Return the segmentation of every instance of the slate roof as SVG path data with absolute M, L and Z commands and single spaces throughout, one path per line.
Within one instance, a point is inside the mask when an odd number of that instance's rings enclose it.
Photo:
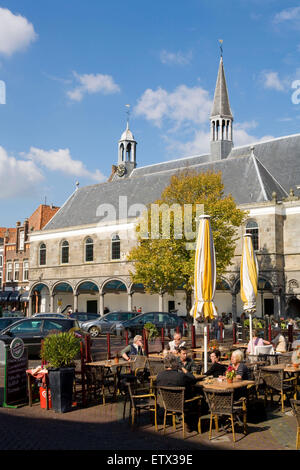
M 223 63 L 223 59 L 221 56 L 219 67 L 216 85 L 214 97 L 213 105 L 211 113 L 211 118 L 216 116 L 227 117 L 232 117 L 232 114 L 230 106 L 227 87 L 226 82 L 224 68 Z
M 185 168 L 189 168 L 200 172 L 210 170 L 217 172 L 221 170 L 225 194 L 231 193 L 238 205 L 248 203 L 262 202 L 272 199 L 272 193 L 276 191 L 278 200 L 286 198 L 291 187 L 300 184 L 300 134 L 285 137 L 255 144 L 253 152 L 250 145 L 233 149 L 228 158 L 217 161 L 209 162 L 209 155 L 193 156 L 138 168 L 133 171 L 130 177 L 80 188 L 75 191 L 45 227 L 45 230 L 66 228 L 73 226 L 93 224 L 100 222 L 99 206 L 111 210 L 106 217 L 107 221 L 112 220 L 114 207 L 119 218 L 119 196 L 127 196 L 127 208 L 137 204 L 146 205 L 160 198 L 162 191 L 169 184 L 170 176 Z M 134 217 L 139 214 L 133 213 L 129 217 Z M 100 206 L 104 204 L 109 206 Z

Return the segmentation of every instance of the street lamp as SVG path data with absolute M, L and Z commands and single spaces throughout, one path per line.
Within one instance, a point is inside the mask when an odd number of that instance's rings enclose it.
M 264 279 L 259 279 L 258 283 L 258 287 L 260 291 L 261 295 L 261 305 L 262 319 L 264 316 L 264 305 L 263 292 L 266 282 Z

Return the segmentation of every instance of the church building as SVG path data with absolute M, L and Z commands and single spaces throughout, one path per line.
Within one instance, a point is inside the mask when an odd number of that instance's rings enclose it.
M 225 194 L 231 193 L 238 207 L 248 212 L 248 218 L 238 232 L 239 238 L 231 265 L 218 286 L 214 300 L 219 312 L 232 313 L 234 319 L 242 313 L 239 278 L 243 233 L 248 232 L 252 233 L 259 266 L 259 280 L 257 304 L 257 315 L 300 316 L 300 192 L 300 133 L 234 148 L 234 123 L 224 71 L 223 57 L 221 56 L 210 120 L 210 153 L 186 157 L 145 166 L 137 165 L 137 144 L 128 123 L 118 143 L 118 160 L 108 181 L 76 189 L 44 228 L 30 235 L 30 315 L 36 311 L 55 312 L 70 305 L 74 310 L 103 313 L 106 306 L 110 310 L 132 310 L 134 306 L 142 307 L 142 311 L 177 311 L 178 315 L 186 315 L 184 291 L 178 290 L 174 296 L 145 294 L 142 284 L 133 284 L 129 273 L 135 266 L 127 260 L 127 255 L 136 242 L 135 235 L 135 226 L 143 207 L 159 198 L 163 190 L 169 183 L 172 175 L 183 169 L 190 169 L 200 172 L 213 171 L 222 173 Z

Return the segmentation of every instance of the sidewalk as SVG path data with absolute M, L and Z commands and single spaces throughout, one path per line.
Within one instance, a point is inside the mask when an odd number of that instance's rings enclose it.
M 58 414 L 50 410 L 41 409 L 38 402 L 32 407 L 26 406 L 17 409 L 7 408 L 0 408 L 0 450 L 135 450 L 168 451 L 193 450 L 295 450 L 296 432 L 296 421 L 290 412 L 283 415 L 277 411 L 269 412 L 267 421 L 257 424 L 249 424 L 249 432 L 247 436 L 243 436 L 240 428 L 236 428 L 237 443 L 233 444 L 231 432 L 220 434 L 209 442 L 208 435 L 208 422 L 202 421 L 203 434 L 187 433 L 183 440 L 181 428 L 175 432 L 169 426 L 164 437 L 162 430 L 162 420 L 159 421 L 159 432 L 155 431 L 154 426 L 150 425 L 148 414 L 142 417 L 141 425 L 132 432 L 127 418 L 123 421 L 123 402 L 93 406 L 83 409 L 77 409 L 65 414 Z

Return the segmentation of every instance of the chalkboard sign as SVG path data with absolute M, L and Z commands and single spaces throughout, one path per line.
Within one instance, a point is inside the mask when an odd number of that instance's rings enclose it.
M 3 407 L 15 407 L 27 403 L 27 378 L 26 371 L 28 368 L 28 357 L 27 350 L 22 343 L 21 338 L 17 338 L 11 343 L 10 347 L 6 347 L 5 368 L 5 379 L 4 398 Z

